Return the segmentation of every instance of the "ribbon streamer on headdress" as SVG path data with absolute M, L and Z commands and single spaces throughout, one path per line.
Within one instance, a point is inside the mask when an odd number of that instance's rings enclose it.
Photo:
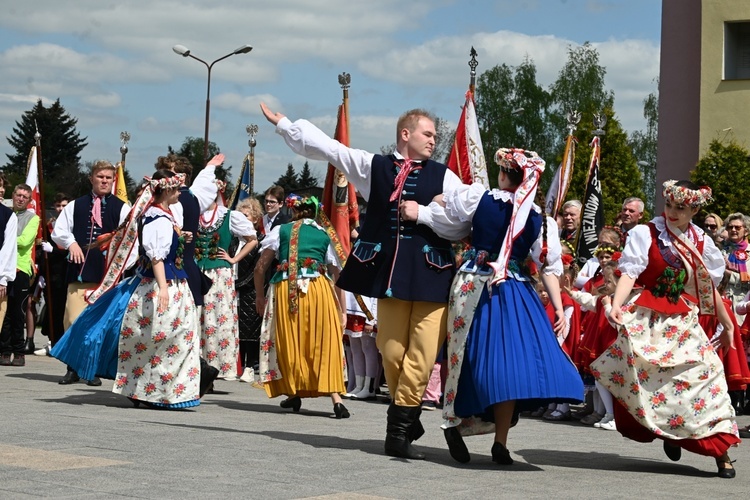
M 714 316 L 716 309 L 715 290 L 713 282 L 701 254 L 685 233 L 675 226 L 671 225 L 670 221 L 665 217 L 666 228 L 675 248 L 686 266 L 690 266 L 693 270 L 693 278 L 697 296 L 699 301 L 699 309 L 702 314 Z M 663 197 L 675 203 L 689 206 L 696 209 L 712 200 L 712 192 L 710 187 L 702 186 L 697 189 L 691 189 L 685 186 L 678 186 L 676 180 L 669 180 L 663 183 Z M 695 231 L 689 224 L 688 231 Z M 695 237 L 703 237 L 697 233 Z
M 106 257 L 106 268 L 104 276 L 100 284 L 86 295 L 86 300 L 90 305 L 118 283 L 137 241 L 138 235 L 138 223 L 143 214 L 153 201 L 153 193 L 156 188 L 165 189 L 175 189 L 180 187 L 185 179 L 185 174 L 177 174 L 171 177 L 155 180 L 148 177 L 143 178 L 147 182 L 146 187 L 134 203 L 125 221 L 114 233 L 108 247 Z
M 706 315 L 715 315 L 716 311 L 715 290 L 713 282 L 700 253 L 685 233 L 679 230 L 676 226 L 672 226 L 669 221 L 665 218 L 666 228 L 669 235 L 675 248 L 686 266 L 690 266 L 693 270 L 693 277 L 700 313 Z M 689 226 L 688 231 L 694 231 Z
M 495 161 L 503 170 L 522 169 L 524 178 L 513 194 L 513 208 L 508 229 L 504 237 L 502 248 L 496 261 L 489 264 L 494 270 L 493 279 L 489 281 L 490 286 L 505 281 L 513 243 L 523 230 L 530 212 L 541 175 L 545 167 L 545 161 L 535 152 L 519 149 L 509 149 L 501 148 L 496 152 Z
M 116 230 L 109 244 L 106 257 L 106 270 L 103 278 L 99 285 L 86 295 L 86 300 L 90 305 L 118 283 L 132 252 L 138 237 L 138 222 L 145 211 L 151 203 L 153 196 L 153 189 L 149 183 L 134 203 L 127 217 L 125 224 Z

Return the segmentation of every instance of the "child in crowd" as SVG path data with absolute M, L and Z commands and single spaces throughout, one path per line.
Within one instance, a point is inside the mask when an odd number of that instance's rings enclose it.
M 604 249 L 609 249 L 611 253 L 622 251 L 623 238 L 621 230 L 617 227 L 611 226 L 606 226 L 599 232 L 598 239 L 598 244 L 595 253 Z M 599 259 L 595 255 L 585 263 L 581 269 L 576 279 L 574 284 L 577 289 L 583 289 L 584 285 L 597 273 L 600 265 Z
M 443 345 L 434 364 L 432 372 L 423 396 L 421 406 L 423 410 L 431 411 L 437 409 L 440 404 L 444 388 L 446 370 L 443 369 L 443 361 L 445 348 Z
M 565 289 L 570 289 L 577 273 L 576 266 L 572 254 L 563 254 L 561 259 L 563 264 L 563 273 L 560 277 L 561 297 L 566 323 L 566 327 L 556 335 L 558 343 L 566 354 L 570 357 L 577 347 L 580 339 L 580 307 Z M 537 416 L 540 410 L 544 411 L 541 416 L 546 421 L 566 421 L 571 419 L 570 403 L 552 403 L 546 408 L 542 408 L 536 412 Z M 551 323 L 554 324 L 555 318 L 554 308 L 544 287 L 539 285 L 535 288 L 544 306 Z
M 379 377 L 379 365 L 378 350 L 375 343 L 375 338 L 377 334 L 377 300 L 370 297 L 358 296 L 350 292 L 345 292 L 347 313 L 347 321 L 344 332 L 349 341 L 349 354 L 347 361 L 350 365 L 349 373 L 354 375 L 354 384 L 344 397 L 354 399 L 371 399 L 375 397 L 375 384 Z M 361 300 L 367 311 L 366 313 L 358 301 Z M 352 383 L 351 377 L 349 383 L 350 387 Z
M 598 248 L 595 253 L 599 260 L 600 270 L 591 281 L 590 291 L 569 291 L 571 297 L 580 304 L 582 309 L 590 312 L 583 324 L 583 338 L 578 350 L 579 359 L 583 369 L 590 373 L 590 363 L 604 353 L 617 338 L 617 330 L 607 321 L 607 314 L 611 306 L 611 296 L 614 292 L 619 276 L 617 269 L 617 260 L 619 252 L 612 253 L 609 248 Z M 596 391 L 594 395 L 594 412 L 590 415 L 581 419 L 581 423 L 606 430 L 617 430 L 614 418 L 614 403 L 611 393 L 597 381 L 595 383 Z

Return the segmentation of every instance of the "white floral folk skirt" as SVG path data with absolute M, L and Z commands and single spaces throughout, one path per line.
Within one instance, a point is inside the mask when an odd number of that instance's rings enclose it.
M 168 280 L 170 304 L 166 311 L 160 314 L 156 312 L 159 287 L 154 278 L 143 278 L 130 299 L 122 323 L 118 348 L 118 365 L 113 392 L 135 399 L 166 405 L 192 406 L 188 403 L 198 404 L 199 396 L 200 361 L 197 340 L 197 316 L 194 301 L 186 280 Z
M 616 341 L 590 365 L 592 372 L 598 381 L 608 388 L 616 399 L 639 424 L 656 436 L 668 439 L 700 439 L 721 433 L 737 435 L 735 416 L 729 397 L 722 363 L 700 325 L 696 306 L 687 314 L 666 315 L 634 304 L 637 294 L 623 307 L 624 326 L 620 327 Z
M 201 336 L 200 341 L 202 356 L 209 364 L 220 371 L 219 378 L 236 378 L 238 369 L 239 337 L 237 303 L 237 299 L 232 268 L 220 268 L 203 271 L 214 282 L 209 291 L 205 296 L 200 323 L 201 329 Z

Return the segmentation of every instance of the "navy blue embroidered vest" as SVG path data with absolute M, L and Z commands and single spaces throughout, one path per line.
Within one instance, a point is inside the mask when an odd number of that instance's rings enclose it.
M 195 196 L 190 192 L 188 187 L 184 186 L 180 188 L 180 194 L 178 200 L 183 208 L 183 231 L 188 231 L 193 233 L 193 238 L 190 243 L 185 243 L 183 256 L 184 262 L 183 267 L 187 275 L 188 284 L 194 299 L 195 306 L 204 306 L 203 296 L 201 293 L 201 272 L 195 260 L 195 249 L 199 224 L 200 212 L 200 206 Z
M 79 281 L 89 283 L 99 283 L 103 277 L 106 263 L 103 252 L 95 248 L 85 249 L 90 244 L 99 236 L 113 231 L 119 226 L 121 212 L 124 202 L 115 196 L 107 194 L 102 201 L 101 210 L 102 226 L 101 228 L 92 223 L 91 212 L 93 205 L 93 195 L 90 193 L 75 200 L 72 232 L 85 257 L 84 265 L 70 263 L 68 267 L 67 278 L 68 283 Z
M 1 249 L 4 243 L 5 233 L 6 226 L 10 218 L 13 213 L 13 211 L 4 205 L 5 204 L 0 203 L 0 247 Z
M 179 248 L 180 244 L 176 231 L 172 230 L 172 241 L 169 253 L 163 261 L 166 280 L 174 280 L 187 279 L 187 275 L 184 268 L 177 268 L 176 259 L 184 255 L 184 249 Z M 139 254 L 140 258 L 141 272 L 142 276 L 154 278 L 154 274 L 150 259 L 147 255 L 142 245 L 140 245 Z M 159 215 L 154 217 L 148 217 L 144 218 L 142 228 L 144 228 L 150 223 L 160 218 L 168 218 L 164 215 Z
M 435 196 L 442 193 L 446 166 L 429 160 L 409 174 L 399 199 L 389 202 L 397 171 L 393 156 L 375 155 L 372 162 L 371 189 L 364 226 L 338 281 L 338 286 L 351 292 L 376 298 L 393 297 L 403 300 L 447 303 L 452 279 L 455 273 L 454 259 L 449 241 L 439 237 L 428 227 L 415 222 L 399 221 L 398 206 L 400 201 L 412 200 L 421 205 L 428 205 Z
M 495 199 L 489 191 L 482 197 L 472 220 L 473 225 L 472 232 L 472 244 L 476 250 L 483 250 L 488 252 L 494 260 L 499 253 L 510 223 L 513 207 L 511 203 L 500 199 Z M 537 240 L 542 224 L 542 215 L 532 209 L 527 219 L 524 229 L 513 242 L 510 259 L 523 262 L 529 254 L 532 246 Z

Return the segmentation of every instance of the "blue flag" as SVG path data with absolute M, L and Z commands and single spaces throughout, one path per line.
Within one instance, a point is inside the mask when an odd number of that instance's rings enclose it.
M 246 155 L 243 163 L 239 181 L 235 189 L 235 192 L 232 200 L 230 209 L 234 210 L 239 202 L 247 198 L 251 197 L 253 188 L 252 184 L 252 180 L 250 160 L 250 155 Z

